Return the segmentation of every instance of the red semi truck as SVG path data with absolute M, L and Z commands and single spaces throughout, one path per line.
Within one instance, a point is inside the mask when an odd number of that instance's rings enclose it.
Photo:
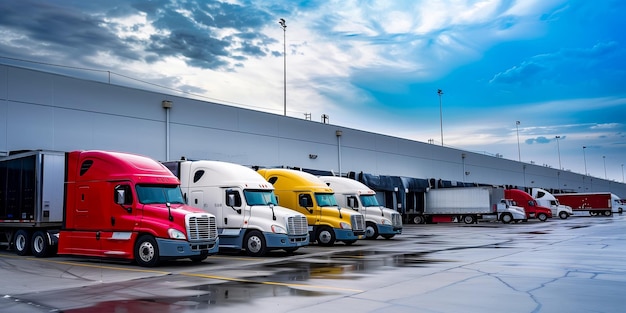
M 528 219 L 536 218 L 543 222 L 552 217 L 551 209 L 543 206 L 540 206 L 532 196 L 522 190 L 516 189 L 505 189 L 505 197 L 514 201 L 520 206 L 524 208 L 526 215 Z
M 572 193 L 554 194 L 560 203 L 572 207 L 573 212 L 587 212 L 592 216 L 597 216 L 601 215 L 608 216 L 612 216 L 612 196 L 610 192 L 598 192 L 594 193 Z
M 33 254 L 37 257 L 44 257 L 55 253 L 59 254 L 119 259 L 133 261 L 142 266 L 156 266 L 161 260 L 188 258 L 194 261 L 202 261 L 208 256 L 218 252 L 218 238 L 215 217 L 201 210 L 185 205 L 178 180 L 165 166 L 147 157 L 126 153 L 99 151 L 85 151 L 61 152 L 37 150 L 13 154 L 0 159 L 0 243 L 11 248 L 19 255 Z

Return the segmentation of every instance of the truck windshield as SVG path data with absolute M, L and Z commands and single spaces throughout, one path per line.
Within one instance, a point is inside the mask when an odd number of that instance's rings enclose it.
M 139 202 L 143 204 L 153 204 L 162 203 L 183 204 L 184 202 L 180 188 L 178 185 L 137 185 L 136 188 L 138 199 Z
M 337 203 L 336 199 L 333 193 L 316 193 L 315 196 L 316 201 L 318 205 L 318 206 L 323 207 L 334 206 L 338 206 Z
M 375 195 L 361 195 L 360 198 L 361 201 L 363 206 L 366 207 L 376 207 L 380 206 Z
M 246 201 L 248 205 L 252 206 L 257 205 L 270 205 L 268 204 L 278 205 L 277 200 L 274 193 L 270 190 L 244 190 L 244 196 Z

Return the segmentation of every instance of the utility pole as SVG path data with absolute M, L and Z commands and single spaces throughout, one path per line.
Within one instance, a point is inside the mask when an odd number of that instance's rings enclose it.
M 286 107 L 287 109 L 286 102 L 286 26 L 287 28 L 285 19 L 281 18 L 279 21 L 279 23 L 284 32 L 284 81 L 284 114 L 286 117 Z
M 442 99 L 443 91 L 440 89 L 438 89 L 437 93 L 439 97 L 440 111 L 440 122 L 441 140 L 441 144 L 443 147 L 444 143 L 443 136 L 442 115 Z

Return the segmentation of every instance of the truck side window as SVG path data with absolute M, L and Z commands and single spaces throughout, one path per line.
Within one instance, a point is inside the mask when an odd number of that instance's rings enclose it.
M 80 171 L 80 176 L 84 175 L 91 167 L 93 164 L 93 160 L 86 160 L 81 164 Z
M 205 172 L 204 170 L 199 170 L 194 173 L 193 182 L 195 183 L 199 181 L 201 179 Z
M 226 205 L 230 207 L 241 207 L 242 205 L 242 201 L 241 196 L 239 192 L 235 190 L 226 190 Z
M 127 205 L 131 205 L 133 201 L 131 189 L 129 185 L 117 185 L 114 189 L 114 202 L 120 204 Z

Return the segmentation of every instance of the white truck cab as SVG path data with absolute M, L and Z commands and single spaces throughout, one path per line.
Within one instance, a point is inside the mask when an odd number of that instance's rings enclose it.
M 301 247 L 309 244 L 308 226 L 306 217 L 302 214 L 290 209 L 278 206 L 273 186 L 254 170 L 245 166 L 227 162 L 202 160 L 197 161 L 179 160 L 181 161 L 162 162 L 181 180 L 181 189 L 189 205 L 200 208 L 215 215 L 220 242 L 220 249 L 229 249 L 244 250 L 250 256 L 262 256 L 271 250 L 282 249 L 291 253 Z
M 379 205 L 374 191 L 365 185 L 355 180 L 346 177 L 328 176 L 321 176 L 320 179 L 326 183 L 332 189 L 335 194 L 338 204 L 343 207 L 350 208 L 362 214 L 365 218 L 366 226 L 365 231 L 366 239 L 375 239 L 379 236 L 388 239 L 402 233 L 403 228 L 401 215 L 397 212 L 391 209 Z

